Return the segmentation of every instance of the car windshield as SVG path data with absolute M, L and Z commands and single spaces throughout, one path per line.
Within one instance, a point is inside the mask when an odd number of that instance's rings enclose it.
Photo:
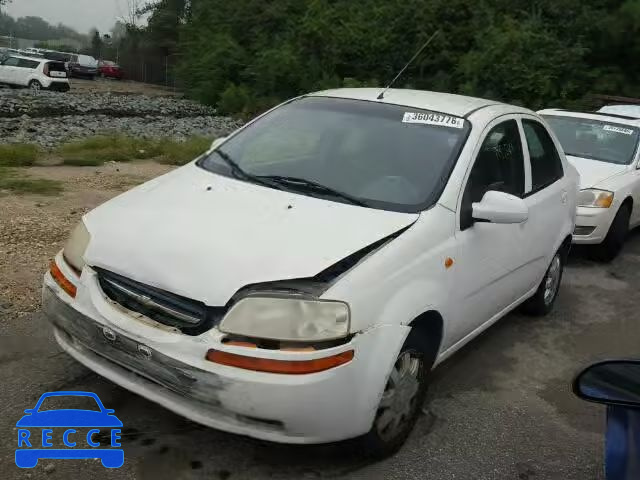
M 566 154 L 572 156 L 586 158 L 614 164 L 626 165 L 632 162 L 638 145 L 639 131 L 636 127 L 627 125 L 592 119 L 561 116 L 545 116 L 545 118 L 557 136 Z
M 60 395 L 58 396 L 50 396 L 45 398 L 38 409 L 38 412 L 66 409 L 72 409 L 92 411 L 102 411 L 94 398 L 89 396 L 67 395 Z
M 461 118 L 407 107 L 366 101 L 319 97 L 306 97 L 291 102 L 271 112 L 230 139 L 219 148 L 220 153 L 213 152 L 198 161 L 198 165 L 210 171 L 251 181 L 264 180 L 276 188 L 337 201 L 361 204 L 368 207 L 405 212 L 418 212 L 436 203 L 470 130 L 470 124 Z

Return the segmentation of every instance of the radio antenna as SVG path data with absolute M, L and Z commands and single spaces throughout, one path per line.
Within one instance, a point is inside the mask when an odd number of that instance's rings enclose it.
M 428 40 L 424 44 L 414 55 L 409 61 L 396 76 L 384 89 L 379 95 L 376 99 L 380 100 L 384 99 L 384 95 L 387 91 L 389 89 L 393 86 L 398 79 L 404 72 L 422 52 L 431 42 L 438 34 L 440 30 L 436 30 Z

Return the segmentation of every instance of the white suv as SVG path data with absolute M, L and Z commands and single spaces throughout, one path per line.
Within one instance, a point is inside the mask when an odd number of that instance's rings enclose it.
M 518 305 L 535 314 L 549 313 L 556 300 L 574 226 L 578 176 L 541 118 L 530 110 L 482 99 L 413 90 L 388 90 L 380 100 L 378 89 L 339 89 L 307 95 L 286 102 L 222 140 L 194 162 L 121 195 L 84 216 L 44 278 L 43 303 L 58 342 L 75 359 L 114 382 L 195 421 L 219 429 L 278 442 L 323 443 L 361 436 L 372 454 L 386 455 L 397 449 L 410 433 L 424 399 L 430 370 Z
M 6 84 L 12 86 L 28 87 L 35 91 L 43 89 L 65 92 L 69 91 L 70 87 L 64 63 L 50 60 L 13 55 L 4 58 L 0 64 L 0 84 Z
M 640 225 L 640 119 L 612 113 L 596 112 L 587 113 L 553 109 L 539 112 L 548 122 L 559 139 L 570 162 L 577 168 L 581 178 L 574 243 L 590 245 L 592 256 L 600 260 L 609 261 L 616 257 L 622 248 L 629 230 Z

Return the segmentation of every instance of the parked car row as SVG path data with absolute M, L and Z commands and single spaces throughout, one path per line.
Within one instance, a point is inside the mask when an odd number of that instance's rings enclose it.
M 69 91 L 69 83 L 67 79 L 72 77 L 93 79 L 98 75 L 104 78 L 112 78 L 120 80 L 124 79 L 124 71 L 114 62 L 104 60 L 98 61 L 89 55 L 74 54 L 34 48 L 25 50 L 5 49 L 0 49 L 0 84 L 5 84 L 16 87 L 29 87 L 34 90 L 47 89 L 61 91 Z M 64 77 L 61 72 L 65 73 Z
M 11 55 L 0 58 L 0 84 L 5 84 L 14 87 L 27 87 L 37 92 L 42 89 L 65 92 L 71 90 L 67 76 L 67 72 L 64 63 L 40 58 Z
M 640 155 L 638 148 L 640 120 L 615 114 L 546 110 L 539 113 L 495 101 L 414 90 L 340 89 L 304 95 L 279 106 L 213 144 L 211 149 L 193 162 L 107 202 L 83 217 L 44 278 L 43 304 L 59 345 L 77 360 L 116 383 L 197 422 L 223 430 L 277 442 L 320 443 L 359 437 L 371 455 L 387 455 L 398 449 L 410 433 L 424 400 L 431 370 L 517 306 L 532 315 L 545 315 L 554 308 L 571 243 L 600 243 L 606 259 L 618 252 L 625 232 L 640 221 Z

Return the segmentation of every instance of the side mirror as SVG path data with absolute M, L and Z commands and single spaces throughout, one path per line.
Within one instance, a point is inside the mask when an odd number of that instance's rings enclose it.
M 516 224 L 524 222 L 528 219 L 528 208 L 522 199 L 507 193 L 496 191 L 488 191 L 479 203 L 473 203 L 472 208 L 472 216 L 474 220 L 500 224 Z
M 216 148 L 225 141 L 227 137 L 217 137 L 212 143 L 211 148 L 212 150 Z
M 574 380 L 573 391 L 581 399 L 592 402 L 630 407 L 640 407 L 640 361 L 628 360 L 612 360 L 594 364 L 582 371 Z

